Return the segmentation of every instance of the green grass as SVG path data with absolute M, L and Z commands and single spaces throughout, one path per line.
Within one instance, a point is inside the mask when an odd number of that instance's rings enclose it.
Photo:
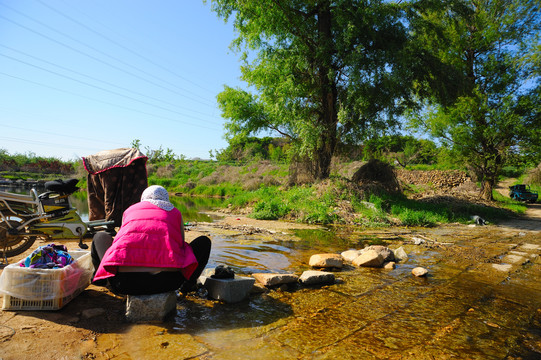
M 506 209 L 518 214 L 524 214 L 527 208 L 526 204 L 509 198 L 510 197 L 504 196 L 496 191 L 493 192 L 493 197 L 495 201 L 497 201 L 502 208 Z

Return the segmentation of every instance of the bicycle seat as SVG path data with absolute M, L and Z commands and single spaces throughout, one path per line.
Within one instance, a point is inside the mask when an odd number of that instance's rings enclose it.
M 54 192 L 61 194 L 70 194 L 74 192 L 80 188 L 76 186 L 79 180 L 75 179 L 63 180 L 59 179 L 57 180 L 49 181 L 45 183 L 45 189 L 49 191 Z

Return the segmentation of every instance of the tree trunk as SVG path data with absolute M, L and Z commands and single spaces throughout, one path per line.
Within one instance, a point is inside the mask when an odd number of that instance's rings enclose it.
M 482 183 L 481 187 L 480 198 L 484 200 L 491 201 L 493 200 L 493 195 L 492 193 L 494 186 L 493 182 L 491 180 L 485 179 Z
M 337 126 L 338 121 L 337 110 L 337 87 L 332 74 L 332 57 L 335 52 L 331 28 L 331 12 L 328 6 L 324 5 L 318 9 L 318 44 L 321 50 L 318 60 L 318 71 L 320 90 L 321 111 L 319 119 L 320 127 L 319 142 L 315 149 L 316 153 L 314 157 L 314 177 L 317 179 L 324 179 L 329 177 L 330 173 L 331 161 L 336 148 Z

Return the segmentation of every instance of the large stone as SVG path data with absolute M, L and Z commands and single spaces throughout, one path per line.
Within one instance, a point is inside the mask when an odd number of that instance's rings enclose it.
M 372 245 L 367 247 L 362 250 L 363 253 L 367 251 L 373 250 L 380 254 L 383 258 L 385 262 L 390 261 L 394 261 L 395 259 L 394 254 L 392 250 L 385 246 L 379 245 Z
M 511 264 L 492 264 L 492 267 L 497 270 L 499 271 L 506 272 L 510 272 L 513 267 Z
M 374 250 L 368 250 L 363 253 L 353 260 L 353 265 L 363 267 L 381 267 L 384 262 L 384 258 L 381 254 Z
M 343 258 L 338 254 L 315 254 L 317 255 L 312 255 L 309 261 L 309 265 L 313 267 L 330 268 L 342 268 L 343 264 Z
M 348 250 L 341 253 L 342 258 L 346 261 L 351 262 L 361 254 L 363 252 L 360 250 Z
M 255 282 L 255 279 L 251 277 L 244 277 L 236 276 L 232 279 L 217 279 L 210 277 L 200 276 L 199 279 L 200 283 L 207 289 L 209 297 L 228 303 L 235 303 L 243 300 L 249 296 Z
M 541 247 L 541 245 L 533 244 L 526 243 L 526 244 L 521 245 L 520 249 L 528 251 L 533 250 L 539 250 Z
M 305 285 L 326 284 L 330 283 L 334 283 L 335 277 L 333 273 L 313 270 L 304 271 L 299 278 L 299 282 Z
M 406 252 L 402 246 L 397 249 L 393 251 L 394 253 L 395 260 L 402 262 L 407 260 L 408 258 L 408 256 Z
M 297 275 L 291 274 L 269 273 L 255 273 L 251 275 L 257 280 L 257 281 L 263 285 L 268 287 L 297 282 L 299 278 Z
M 510 254 L 512 255 L 507 255 L 501 260 L 506 263 L 517 264 L 521 264 L 521 265 L 528 262 L 529 260 L 521 256 Z
M 131 322 L 140 322 L 161 321 L 171 312 L 176 309 L 176 296 L 175 292 L 168 292 L 164 293 L 147 295 L 128 295 L 126 305 L 126 319 Z
M 427 275 L 428 274 L 428 270 L 422 267 L 417 267 L 413 269 L 412 270 L 412 274 L 417 277 L 422 277 Z

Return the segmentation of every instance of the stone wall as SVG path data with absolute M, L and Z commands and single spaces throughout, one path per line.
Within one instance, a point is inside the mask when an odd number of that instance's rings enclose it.
M 396 169 L 395 172 L 398 179 L 401 183 L 419 185 L 429 184 L 437 188 L 451 188 L 459 186 L 471 180 L 466 174 L 465 172 L 457 170 L 432 170 L 428 171 L 418 170 L 412 170 Z

